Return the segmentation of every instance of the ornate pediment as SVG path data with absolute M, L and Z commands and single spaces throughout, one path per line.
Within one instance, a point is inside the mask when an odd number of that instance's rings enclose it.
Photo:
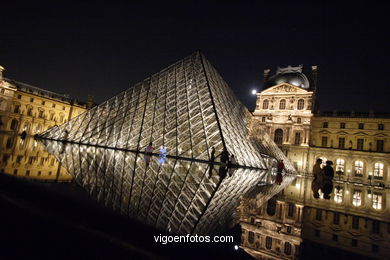
M 282 83 L 280 84 L 279 84 L 270 88 L 269 88 L 262 92 L 262 94 L 307 94 L 312 93 L 299 87 L 292 85 L 288 83 Z

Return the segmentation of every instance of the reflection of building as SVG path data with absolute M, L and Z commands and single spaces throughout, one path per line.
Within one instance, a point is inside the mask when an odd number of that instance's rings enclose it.
M 386 258 L 390 253 L 390 224 L 388 216 L 390 215 L 390 192 L 386 188 L 370 185 L 364 185 L 343 181 L 334 181 L 334 191 L 331 200 L 314 199 L 311 190 L 312 177 L 299 177 L 281 193 L 260 208 L 255 207 L 256 203 L 250 197 L 244 200 L 241 209 L 241 218 L 243 230 L 242 247 L 252 255 L 259 259 L 295 259 L 299 251 L 304 256 L 311 253 L 306 252 L 315 246 L 318 253 L 327 248 L 336 248 L 342 251 L 377 258 Z M 300 241 L 303 241 L 303 250 L 299 248 Z M 382 194 L 379 199 L 376 194 Z
M 369 113 L 315 113 L 316 103 L 318 67 L 312 66 L 310 81 L 303 72 L 302 67 L 279 68 L 271 78 L 269 69 L 264 71 L 265 90 L 257 94 L 256 106 L 250 128 L 252 135 L 261 135 L 261 129 L 266 131 L 300 172 L 309 179 L 297 179 L 293 186 L 285 190 L 283 195 L 276 198 L 277 204 L 283 216 L 289 212 L 282 203 L 292 203 L 298 208 L 304 205 L 303 214 L 302 238 L 308 240 L 333 246 L 371 256 L 379 255 L 384 256 L 390 247 L 385 241 L 389 237 L 390 225 L 387 218 L 390 214 L 389 181 L 388 175 L 390 162 L 390 115 Z M 260 237 L 264 235 L 256 223 L 272 218 L 274 227 L 270 230 L 279 230 L 287 221 L 264 213 L 265 204 L 260 208 L 253 206 L 252 210 L 249 203 L 242 218 L 245 233 L 243 247 L 259 258 L 295 258 L 294 254 L 285 255 L 281 244 L 286 243 L 293 244 L 294 239 L 282 238 L 274 232 L 272 241 L 284 241 L 279 245 L 275 242 L 270 250 L 259 241 L 260 249 L 256 249 L 256 243 L 249 243 L 248 231 L 257 232 Z M 335 178 L 340 184 L 335 183 L 331 201 L 313 200 L 310 185 L 310 173 L 316 158 L 333 161 L 336 174 Z M 259 257 L 266 252 L 267 257 Z
M 0 170 L 6 173 L 41 179 L 56 179 L 58 175 L 61 179 L 58 163 L 53 157 L 47 153 L 33 140 L 28 138 L 23 140 L 16 136 L 24 131 L 28 135 L 34 135 L 56 125 L 60 125 L 72 118 L 86 111 L 87 106 L 76 102 L 63 95 L 58 94 L 35 87 L 27 84 L 4 78 L 3 73 L 4 68 L 0 67 L 0 148 L 1 146 L 0 159 L 1 163 Z

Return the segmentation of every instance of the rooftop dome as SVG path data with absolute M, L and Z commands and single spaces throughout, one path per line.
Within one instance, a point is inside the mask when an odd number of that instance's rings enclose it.
M 269 78 L 266 83 L 266 88 L 277 85 L 283 83 L 288 83 L 295 86 L 300 87 L 304 89 L 309 89 L 310 85 L 308 79 L 302 72 L 302 64 L 297 67 L 291 67 L 290 65 L 286 68 L 278 68 L 276 74 Z

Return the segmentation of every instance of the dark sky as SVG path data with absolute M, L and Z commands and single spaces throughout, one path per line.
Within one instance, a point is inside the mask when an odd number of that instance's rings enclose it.
M 239 3 L 205 3 L 197 2 L 148 4 L 116 4 L 109 2 L 88 2 L 56 4 L 33 1 L 29 4 L 15 3 L 1 3 L 0 65 L 6 67 L 5 76 L 56 92 L 68 94 L 83 101 L 89 93 L 94 95 L 97 102 L 101 102 L 139 81 L 191 53 L 200 49 L 233 89 L 242 102 L 251 110 L 254 106 L 255 98 L 249 93 L 252 88 L 262 89 L 263 70 L 269 67 L 273 70 L 278 66 L 303 64 L 306 71 L 312 65 L 319 65 L 319 98 L 321 110 L 390 111 L 389 58 L 390 54 L 389 5 L 384 2 L 367 1 L 345 4 L 340 0 L 336 4 L 292 1 L 288 2 L 270 0 Z

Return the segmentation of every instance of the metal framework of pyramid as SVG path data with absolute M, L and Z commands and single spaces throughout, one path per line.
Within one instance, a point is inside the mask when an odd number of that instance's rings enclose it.
M 216 70 L 200 52 L 196 52 L 140 82 L 114 97 L 58 127 L 51 128 L 40 136 L 48 151 L 56 156 L 62 164 L 89 193 L 113 209 L 161 229 L 180 234 L 196 233 L 202 234 L 220 231 L 229 222 L 240 197 L 261 182 L 266 182 L 275 171 L 274 165 L 276 159 L 282 159 L 290 173 L 296 172 L 292 165 L 265 132 L 262 139 L 250 139 L 247 127 L 250 113 L 240 102 Z M 225 149 L 234 155 L 239 167 L 229 170 L 230 176 L 223 178 L 218 174 L 222 166 L 218 156 Z M 145 163 L 145 148 L 151 141 L 156 148 L 150 164 Z M 164 145 L 167 150 L 167 158 L 164 164 L 158 154 L 158 149 Z M 264 197 L 271 197 L 289 183 L 288 179 Z M 212 146 L 216 151 L 216 159 L 212 165 L 210 155 Z

